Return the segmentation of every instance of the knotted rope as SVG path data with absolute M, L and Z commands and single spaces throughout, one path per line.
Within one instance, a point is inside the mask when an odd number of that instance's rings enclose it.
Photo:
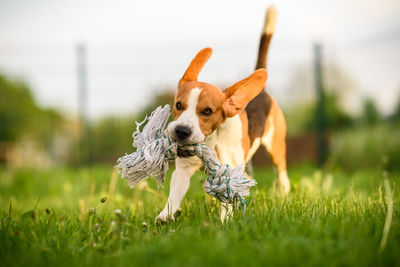
M 146 117 L 143 121 L 137 124 L 136 130 L 133 134 L 133 146 L 138 149 L 134 152 L 118 159 L 118 163 L 116 167 L 123 178 L 127 180 L 130 187 L 134 187 L 139 182 L 147 177 L 151 177 L 155 179 L 159 186 L 165 181 L 166 172 L 168 171 L 168 161 L 176 158 L 178 148 L 184 150 L 200 158 L 207 174 L 209 175 L 205 182 L 204 186 L 206 193 L 217 198 L 220 201 L 226 203 L 234 203 L 235 200 L 239 200 L 243 207 L 247 207 L 244 197 L 249 195 L 249 188 L 256 185 L 256 181 L 248 179 L 243 166 L 238 166 L 233 169 L 228 165 L 224 164 L 220 164 L 216 156 L 215 152 L 204 143 L 185 145 L 187 144 L 180 144 L 170 138 L 165 129 L 167 121 L 170 115 L 170 107 L 167 105 L 163 107 L 159 107 L 153 112 L 149 118 Z M 139 127 L 146 123 L 141 132 Z

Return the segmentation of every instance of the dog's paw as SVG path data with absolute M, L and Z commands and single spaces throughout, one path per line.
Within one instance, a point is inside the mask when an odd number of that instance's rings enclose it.
M 279 176 L 276 182 L 276 189 L 279 194 L 283 196 L 287 196 L 289 194 L 290 190 L 290 181 L 289 179 L 286 171 L 281 171 L 279 174 Z
M 181 213 L 181 209 L 179 208 L 172 215 L 167 212 L 162 211 L 155 219 L 155 223 L 158 224 L 165 224 L 169 222 L 167 221 L 174 221 L 176 220 L 174 219 L 179 217 Z
M 169 213 L 163 213 L 163 212 L 159 214 L 155 219 L 155 224 L 160 224 L 162 225 L 167 224 L 168 220 L 174 220 L 174 217 L 170 215 L 167 214 Z
M 167 221 L 173 221 L 181 215 L 181 210 L 179 207 L 172 215 L 167 212 L 162 211 L 155 219 L 155 223 L 164 225 L 165 224 L 169 222 Z
M 276 191 L 282 196 L 287 196 L 290 192 L 290 183 L 286 183 L 282 184 L 280 183 L 276 183 Z

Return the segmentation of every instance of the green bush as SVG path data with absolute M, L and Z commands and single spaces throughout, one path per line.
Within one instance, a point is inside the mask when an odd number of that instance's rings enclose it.
M 132 134 L 136 128 L 134 116 L 129 116 L 125 118 L 111 117 L 103 118 L 92 127 L 92 133 L 91 138 L 92 140 L 93 162 L 111 163 L 115 163 L 118 158 L 126 153 L 130 153 L 133 151 L 132 144 Z
M 358 168 L 384 168 L 389 170 L 400 169 L 400 125 L 397 125 L 385 123 L 372 126 L 368 126 L 349 129 L 335 133 L 332 139 L 331 150 L 331 157 L 334 162 L 344 168 L 354 170 Z

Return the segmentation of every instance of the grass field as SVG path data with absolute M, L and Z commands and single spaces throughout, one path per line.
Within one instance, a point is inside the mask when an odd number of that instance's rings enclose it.
M 92 169 L 26 170 L 0 170 L 0 199 L 1 203 L 0 242 L 0 261 L 2 266 L 139 266 L 152 265 L 175 266 L 223 266 L 227 265 L 266 266 L 393 266 L 400 265 L 400 201 L 399 190 L 400 174 L 389 172 L 388 177 L 393 195 L 394 211 L 386 245 L 379 251 L 388 210 L 388 202 L 381 171 L 362 171 L 355 173 L 346 173 L 339 170 L 320 172 L 309 166 L 289 169 L 292 185 L 292 194 L 284 199 L 277 197 L 273 189 L 273 170 L 256 170 L 257 187 L 252 190 L 252 196 L 246 214 L 237 211 L 233 219 L 225 225 L 219 221 L 219 205 L 215 200 L 205 194 L 201 187 L 206 175 L 199 173 L 193 177 L 191 187 L 183 203 L 181 217 L 165 226 L 154 225 L 154 218 L 164 206 L 168 192 L 168 185 L 158 191 L 153 181 L 131 190 L 124 181 L 114 174 L 111 167 L 97 167 Z

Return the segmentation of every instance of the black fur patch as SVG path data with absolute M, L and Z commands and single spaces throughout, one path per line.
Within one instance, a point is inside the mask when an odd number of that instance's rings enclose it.
M 270 43 L 272 38 L 272 34 L 268 34 L 263 33 L 261 36 L 260 41 L 258 53 L 258 56 L 255 70 L 262 68 L 266 69 L 267 59 L 267 54 Z
M 248 120 L 248 132 L 250 139 L 250 145 L 252 145 L 254 141 L 257 137 L 262 137 L 265 129 L 266 119 L 270 111 L 272 101 L 270 96 L 263 90 L 260 94 L 255 97 L 246 107 L 246 111 Z

